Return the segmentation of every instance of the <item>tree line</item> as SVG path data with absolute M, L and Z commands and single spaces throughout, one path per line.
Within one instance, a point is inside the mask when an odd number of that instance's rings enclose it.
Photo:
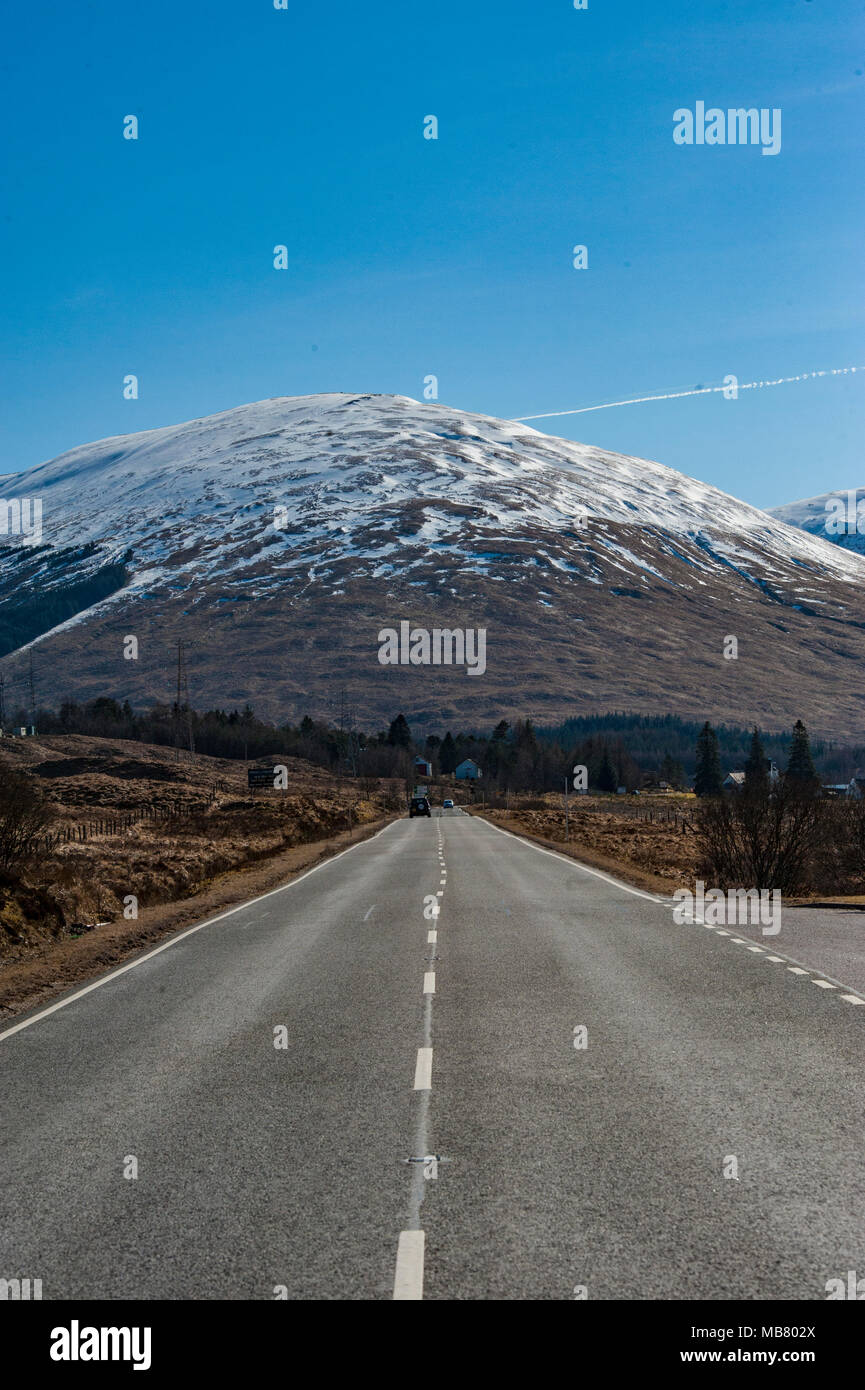
M 386 728 L 371 733 L 306 715 L 297 723 L 275 724 L 259 717 L 248 703 L 240 709 L 197 711 L 185 705 L 156 704 L 146 711 L 134 711 L 129 702 L 102 696 L 85 703 L 65 700 L 57 710 L 39 709 L 36 727 L 44 734 L 80 734 L 186 747 L 214 757 L 258 761 L 275 755 L 295 756 L 333 771 L 364 777 L 410 777 L 415 755 L 431 762 L 434 776 L 451 774 L 464 759 L 471 758 L 482 768 L 484 784 L 495 791 L 561 791 L 576 765 L 586 767 L 589 788 L 601 792 L 630 791 L 665 782 L 673 790 L 685 790 L 694 784 L 700 796 L 718 791 L 726 771 L 745 767 L 755 756 L 754 738 L 759 739 L 759 758 L 772 757 L 782 763 L 789 752 L 790 735 L 763 734 L 681 720 L 675 717 L 616 714 L 575 718 L 553 727 L 536 727 L 531 719 L 500 720 L 488 734 L 452 730 L 415 734 L 403 712 L 396 715 Z M 835 771 L 838 750 L 817 742 L 812 749 L 806 736 L 808 766 Z M 855 756 L 865 750 L 846 750 L 848 769 L 838 780 L 848 780 L 858 766 Z M 26 710 L 15 712 L 15 724 L 30 723 Z

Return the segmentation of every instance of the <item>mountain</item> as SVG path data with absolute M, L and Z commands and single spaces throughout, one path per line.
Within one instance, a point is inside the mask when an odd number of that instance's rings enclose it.
M 821 537 L 846 549 L 865 555 L 865 489 L 853 489 L 827 493 L 768 510 L 770 515 L 787 524 L 800 528 L 812 535 Z
M 178 640 L 183 639 L 191 702 L 198 708 L 251 702 L 263 716 L 285 718 L 332 713 L 343 690 L 360 723 L 379 726 L 401 709 L 417 726 L 485 727 L 504 715 L 527 714 L 542 722 L 608 709 L 664 712 L 780 727 L 802 715 L 817 731 L 861 734 L 864 724 L 865 560 L 663 465 L 544 435 L 521 424 L 400 397 L 336 393 L 261 401 L 187 423 L 84 445 L 5 481 L 5 498 L 41 500 L 44 530 L 39 545 L 10 537 L 0 550 L 0 650 L 10 706 L 25 693 L 30 641 L 39 703 L 109 694 L 136 704 L 174 698 Z M 379 632 L 405 620 L 415 629 L 486 629 L 486 667 L 381 665 Z M 738 639 L 738 660 L 722 655 L 727 636 Z

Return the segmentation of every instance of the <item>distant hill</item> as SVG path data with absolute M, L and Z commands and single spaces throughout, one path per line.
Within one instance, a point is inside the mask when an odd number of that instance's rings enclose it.
M 543 724 L 618 707 L 778 728 L 802 715 L 815 731 L 855 736 L 865 728 L 865 559 L 662 465 L 543 435 L 526 425 L 396 396 L 330 394 L 262 401 L 188 423 L 85 445 L 5 481 L 5 497 L 41 499 L 44 530 L 39 545 L 8 537 L 0 549 L 0 650 L 8 705 L 25 695 L 32 641 L 38 704 L 110 693 L 138 705 L 175 696 L 178 641 L 184 641 L 190 698 L 197 708 L 252 703 L 260 714 L 279 719 L 324 714 L 344 686 L 359 724 L 373 728 L 403 709 L 414 727 L 483 726 L 513 712 Z M 403 621 L 418 629 L 486 629 L 484 674 L 453 666 L 381 665 L 378 633 Z M 724 659 L 724 640 L 738 640 L 738 660 Z
M 799 528 L 816 537 L 827 540 L 845 549 L 865 555 L 865 487 L 824 494 L 770 509 L 768 514 L 785 523 Z

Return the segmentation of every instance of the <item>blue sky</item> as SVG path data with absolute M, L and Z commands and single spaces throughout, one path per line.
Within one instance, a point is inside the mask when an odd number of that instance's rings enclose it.
M 4 205 L 0 212 L 3 377 L 0 386 L 0 473 L 26 468 L 89 439 L 174 423 L 265 397 L 331 390 L 395 392 L 421 398 L 426 374 L 438 376 L 440 402 L 510 418 L 721 381 L 730 372 L 742 382 L 846 365 L 863 365 L 863 14 L 859 0 L 733 0 L 713 5 L 684 0 L 593 0 L 580 12 L 570 0 L 439 0 L 435 5 L 294 0 L 281 12 L 268 0 L 147 0 L 143 6 L 50 3 L 9 11 L 0 61 Z M 539 429 L 668 463 L 761 506 L 864 483 L 865 373 L 743 393 L 735 402 L 711 395 L 534 422 Z M 696 104 L 782 108 L 782 151 L 673 144 L 673 111 Z M 138 142 L 121 138 L 124 115 L 140 118 Z M 122 399 L 125 374 L 139 376 L 139 400 Z M 289 270 L 273 270 L 273 245 L 288 246 Z M 589 269 L 573 269 L 571 248 L 588 245 Z M 423 139 L 425 115 L 438 116 L 439 140 Z

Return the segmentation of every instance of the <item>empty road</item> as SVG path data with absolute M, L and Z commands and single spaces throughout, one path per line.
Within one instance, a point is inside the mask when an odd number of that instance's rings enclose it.
M 826 1281 L 865 1269 L 862 1061 L 865 1011 L 855 990 L 787 962 L 782 934 L 760 943 L 696 923 L 675 924 L 670 905 L 519 840 L 456 810 L 398 822 L 284 887 L 177 937 L 92 987 L 0 1033 L 0 1277 L 41 1278 L 44 1298 L 297 1299 L 824 1299 Z

